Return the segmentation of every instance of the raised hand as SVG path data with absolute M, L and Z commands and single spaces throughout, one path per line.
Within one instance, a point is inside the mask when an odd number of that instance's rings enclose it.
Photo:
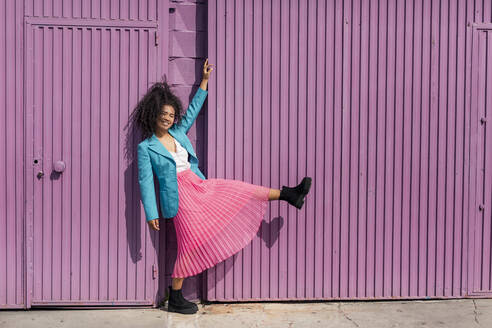
M 215 65 L 208 64 L 208 58 L 207 58 L 203 66 L 203 78 L 204 80 L 208 80 L 213 69 L 213 68 L 211 67 Z

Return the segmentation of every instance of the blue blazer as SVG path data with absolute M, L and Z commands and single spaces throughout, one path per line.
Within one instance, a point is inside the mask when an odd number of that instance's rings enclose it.
M 176 162 L 170 153 L 159 140 L 154 133 L 152 136 L 139 143 L 137 148 L 138 156 L 138 178 L 142 201 L 147 221 L 159 218 L 154 183 L 153 171 L 157 177 L 159 185 L 159 199 L 161 207 L 161 211 L 164 218 L 171 218 L 177 215 L 179 201 L 178 192 Z M 196 93 L 180 122 L 175 124 L 167 131 L 189 152 L 189 161 L 191 165 L 191 170 L 202 179 L 206 179 L 198 167 L 199 162 L 192 145 L 187 135 L 189 130 L 196 118 L 209 92 L 199 87 Z

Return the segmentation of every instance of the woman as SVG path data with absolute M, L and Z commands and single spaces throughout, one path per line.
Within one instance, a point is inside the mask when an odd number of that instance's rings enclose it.
M 305 177 L 300 184 L 292 188 L 284 186 L 279 190 L 230 179 L 206 179 L 198 167 L 198 160 L 190 141 L 186 135 L 196 118 L 208 93 L 206 89 L 212 69 L 206 58 L 203 68 L 203 79 L 184 116 L 182 116 L 182 104 L 166 83 L 155 83 L 137 105 L 133 118 L 143 132 L 144 140 L 138 144 L 138 175 L 141 194 L 147 222 L 153 230 L 159 230 L 159 217 L 154 186 L 153 172 L 158 176 L 161 211 L 164 218 L 172 218 L 176 229 L 178 249 L 177 256 L 172 275 L 172 284 L 169 288 L 169 296 L 168 311 L 191 314 L 198 310 L 197 304 L 185 300 L 181 293 L 184 277 L 195 275 L 235 254 L 247 245 L 255 235 L 263 218 L 270 200 L 285 200 L 300 210 L 311 185 L 311 178 Z

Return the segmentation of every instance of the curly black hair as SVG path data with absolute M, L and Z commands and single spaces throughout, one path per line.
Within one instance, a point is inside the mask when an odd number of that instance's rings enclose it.
M 173 107 L 175 112 L 174 118 L 175 118 L 174 124 L 180 122 L 182 116 L 183 108 L 181 100 L 171 91 L 169 85 L 165 82 L 156 82 L 151 86 L 135 107 L 131 115 L 130 120 L 138 126 L 144 139 L 151 137 L 156 130 L 157 120 L 162 113 L 162 109 L 164 105 L 169 105 Z

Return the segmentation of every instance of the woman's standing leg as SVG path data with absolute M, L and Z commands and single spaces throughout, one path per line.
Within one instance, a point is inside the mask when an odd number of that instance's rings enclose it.
M 185 278 L 176 278 L 172 277 L 172 284 L 169 288 L 168 311 L 172 312 L 176 312 L 186 314 L 192 314 L 198 312 L 198 306 L 193 302 L 191 302 L 184 298 L 182 294 L 182 285 Z
M 184 278 L 172 278 L 172 289 L 177 290 L 182 288 L 182 283 L 183 285 Z

